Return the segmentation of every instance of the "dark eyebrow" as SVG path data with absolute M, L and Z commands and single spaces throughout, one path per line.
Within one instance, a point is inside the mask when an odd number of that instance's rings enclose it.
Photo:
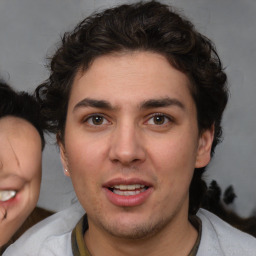
M 90 107 L 99 108 L 103 109 L 112 110 L 113 108 L 109 102 L 102 100 L 98 100 L 87 98 L 84 99 L 79 102 L 74 106 L 73 111 L 82 107 Z
M 140 109 L 147 109 L 165 107 L 172 106 L 172 105 L 180 107 L 182 109 L 186 108 L 185 107 L 183 103 L 176 99 L 172 99 L 168 97 L 164 98 L 158 99 L 150 99 L 145 101 L 140 104 Z M 110 110 L 114 110 L 115 108 L 108 102 L 104 100 L 98 100 L 89 98 L 85 98 L 79 102 L 74 106 L 73 111 L 74 111 L 82 107 L 92 107 L 97 108 Z
M 143 102 L 140 106 L 141 109 L 145 109 L 158 108 L 172 106 L 172 105 L 180 107 L 181 109 L 185 109 L 185 107 L 183 103 L 176 99 L 171 99 L 173 98 L 165 97 L 167 98 L 155 99 L 150 99 Z

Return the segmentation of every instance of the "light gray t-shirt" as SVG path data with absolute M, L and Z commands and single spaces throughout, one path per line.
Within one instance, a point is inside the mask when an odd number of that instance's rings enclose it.
M 18 240 L 6 250 L 3 256 L 73 256 L 71 245 L 71 232 L 85 212 L 77 202 L 77 204 L 68 209 L 58 213 L 44 220 L 30 229 Z M 197 256 L 256 256 L 256 240 L 255 238 L 232 227 L 213 214 L 201 208 L 196 215 L 202 220 L 202 234 Z

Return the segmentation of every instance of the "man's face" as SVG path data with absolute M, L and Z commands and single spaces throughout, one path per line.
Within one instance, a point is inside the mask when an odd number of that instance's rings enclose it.
M 1 213 L 0 218 L 0 246 L 6 243 L 18 229 L 35 207 L 38 199 L 41 179 L 41 139 L 39 134 L 35 128 L 28 122 L 16 117 L 8 116 L 0 119 L 0 210 Z
M 78 198 L 88 215 L 89 227 L 89 232 L 96 230 L 119 237 L 130 238 L 140 238 L 145 237 L 165 228 L 181 227 L 183 223 L 187 222 L 188 208 L 189 188 L 195 167 L 201 167 L 206 165 L 210 158 L 210 150 L 212 139 L 212 131 L 206 131 L 199 136 L 196 108 L 189 89 L 190 85 L 186 75 L 173 68 L 164 57 L 158 54 L 147 52 L 135 52 L 105 56 L 97 58 L 86 72 L 77 74 L 72 87 L 68 108 L 64 140 L 64 144 L 60 144 L 63 164 L 70 174 Z

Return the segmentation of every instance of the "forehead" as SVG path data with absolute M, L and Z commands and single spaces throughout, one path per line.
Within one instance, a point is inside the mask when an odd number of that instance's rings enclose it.
M 107 99 L 107 100 L 117 104 L 123 104 L 132 99 L 135 101 L 143 101 L 149 98 L 163 98 L 167 97 L 186 98 L 191 97 L 190 92 L 190 83 L 188 77 L 183 73 L 174 68 L 167 60 L 165 57 L 159 54 L 150 52 L 124 52 L 126 53 L 121 53 L 103 56 L 96 58 L 88 70 L 79 72 L 75 78 L 72 86 L 69 105 L 73 105 L 84 97 L 89 97 L 103 99 Z
M 34 126 L 24 119 L 18 117 L 10 116 L 5 116 L 7 117 L 0 118 L 0 139 L 2 139 L 7 138 L 19 143 L 26 143 L 27 146 L 36 145 L 37 147 L 37 145 L 41 146 L 41 139 L 39 134 Z

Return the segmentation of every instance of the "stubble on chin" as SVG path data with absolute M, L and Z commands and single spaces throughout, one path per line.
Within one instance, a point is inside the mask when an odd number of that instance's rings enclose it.
M 129 224 L 123 225 L 119 222 L 103 224 L 103 223 L 100 224 L 101 228 L 107 233 L 116 238 L 134 241 L 135 240 L 142 240 L 150 238 L 154 236 L 160 232 L 170 223 L 171 223 L 173 216 L 168 217 L 156 220 L 150 220 L 147 222 L 130 225 Z

